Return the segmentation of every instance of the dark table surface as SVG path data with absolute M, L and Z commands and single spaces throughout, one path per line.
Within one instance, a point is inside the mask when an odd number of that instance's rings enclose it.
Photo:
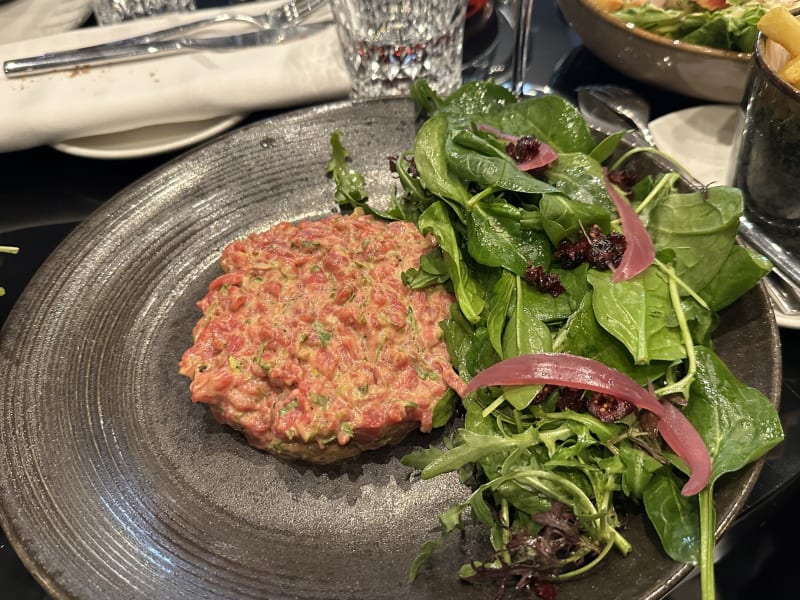
M 18 256 L 6 257 L 0 266 L 0 280 L 8 293 L 0 299 L 0 325 L 4 322 L 28 280 L 65 236 L 104 202 L 154 169 L 189 150 L 134 159 L 109 161 L 68 156 L 47 146 L 0 155 L 0 245 L 17 245 L 23 249 Z M 717 572 L 718 596 L 721 600 L 744 598 L 795 598 L 794 585 L 790 576 L 796 552 L 793 538 L 800 522 L 794 503 L 800 499 L 800 431 L 800 370 L 796 359 L 800 345 L 800 330 L 782 329 L 780 333 L 783 361 L 781 416 L 787 439 L 770 454 L 743 513 L 719 545 Z M 654 117 L 702 102 L 639 84 L 608 67 L 586 50 L 564 22 L 553 0 L 543 0 L 535 3 L 531 61 L 528 70 L 528 81 L 539 86 L 547 85 L 564 96 L 573 97 L 577 86 L 592 83 L 617 83 L 638 89 L 652 104 Z M 27 570 L 0 531 L 0 597 L 21 600 L 49 598 Z M 699 597 L 695 578 L 691 577 L 670 595 L 675 600 Z M 272 113 L 252 114 L 242 125 L 269 117 Z

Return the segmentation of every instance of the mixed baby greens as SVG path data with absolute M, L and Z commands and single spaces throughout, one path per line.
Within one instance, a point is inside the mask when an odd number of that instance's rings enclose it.
M 413 97 L 428 117 L 419 128 L 413 147 L 390 161 L 398 183 L 388 210 L 371 207 L 362 175 L 351 169 L 341 132 L 333 132 L 329 172 L 335 181 L 337 202 L 390 219 L 408 219 L 439 242 L 436 250 L 421 258 L 419 269 L 404 273 L 405 284 L 418 288 L 443 283 L 453 289 L 457 302 L 442 326 L 452 362 L 465 382 L 512 362 L 541 366 L 537 361 L 552 361 L 556 373 L 578 355 L 582 379 L 601 378 L 596 362 L 616 380 L 630 381 L 661 415 L 624 405 L 602 381 L 596 388 L 537 380 L 521 385 L 483 385 L 460 400 L 463 423 L 444 449 L 433 447 L 405 457 L 404 463 L 420 470 L 424 479 L 455 470 L 474 489 L 469 498 L 440 516 L 442 538 L 462 527 L 468 515 L 487 527 L 493 554 L 464 565 L 459 575 L 468 580 L 495 579 L 520 586 L 546 586 L 582 575 L 615 548 L 624 554 L 632 550 L 621 529 L 617 508 L 622 500 L 643 506 L 668 555 L 678 561 L 699 565 L 706 599 L 713 596 L 714 484 L 724 474 L 743 468 L 781 441 L 783 435 L 776 410 L 766 396 L 738 381 L 714 351 L 710 340 L 721 310 L 750 289 L 771 267 L 765 259 L 734 243 L 743 200 L 738 190 L 726 186 L 682 193 L 678 176 L 668 170 L 633 181 L 626 168 L 642 149 L 620 150 L 621 133 L 598 141 L 573 105 L 554 95 L 518 100 L 504 88 L 489 82 L 472 82 L 441 99 L 422 80 L 413 87 Z M 602 231 L 601 239 L 625 233 L 612 194 L 628 198 L 656 252 L 639 273 L 617 282 L 613 267 L 556 264 L 559 249 Z M 666 406 L 705 444 L 710 465 L 700 492 L 685 496 L 690 467 L 677 449 L 682 441 L 662 442 L 687 428 L 658 432 L 667 412 Z M 535 138 L 530 172 L 509 155 L 509 141 Z M 412 568 L 412 579 L 442 540 L 427 542 Z M 559 284 L 558 294 L 531 284 L 531 270 Z M 435 419 L 439 426 L 451 418 L 456 402 L 440 402 Z M 536 164 L 537 152 L 553 155 Z
M 771 8 L 777 5 L 791 6 L 798 3 L 784 0 L 668 0 L 664 2 L 634 2 L 624 3 L 622 8 L 611 13 L 618 18 L 637 27 L 671 39 L 717 49 L 748 53 L 753 51 L 758 30 L 757 25 L 760 18 Z

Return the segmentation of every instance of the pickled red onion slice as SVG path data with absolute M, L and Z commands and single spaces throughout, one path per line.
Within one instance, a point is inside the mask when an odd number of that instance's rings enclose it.
M 658 422 L 658 429 L 660 434 L 669 447 L 681 458 L 685 461 L 690 470 L 690 477 L 681 490 L 682 495 L 687 496 L 695 495 L 705 488 L 710 479 L 712 469 L 710 457 L 706 446 L 696 429 L 680 410 L 669 401 L 665 401 L 661 404 L 665 409 L 665 414 Z
M 481 371 L 470 381 L 465 390 L 465 395 L 481 387 L 494 386 L 536 384 L 547 384 L 588 390 L 607 394 L 627 401 L 639 408 L 648 410 L 660 418 L 665 415 L 665 409 L 652 392 L 645 389 L 630 377 L 600 362 L 585 357 L 563 353 L 539 353 L 518 356 L 503 360 Z
M 539 142 L 540 145 L 537 154 L 531 159 L 517 164 L 518 170 L 526 171 L 543 167 L 553 162 L 559 157 L 553 148 L 543 142 Z
M 510 142 L 515 143 L 520 137 L 510 134 L 506 133 L 494 127 L 487 124 L 478 124 L 477 127 L 478 131 L 485 132 L 490 134 L 499 139 Z
M 539 146 L 538 151 L 534 157 L 530 159 L 516 164 L 519 170 L 526 171 L 543 167 L 555 161 L 558 157 L 557 152 L 549 145 L 537 139 Z M 515 135 L 504 132 L 492 126 L 485 124 L 478 124 L 477 130 L 488 133 L 499 139 L 515 144 L 519 141 L 520 137 Z
M 660 402 L 651 390 L 646 390 L 630 377 L 598 361 L 580 356 L 563 353 L 539 353 L 518 356 L 503 360 L 481 371 L 469 382 L 464 391 L 465 396 L 481 387 L 535 384 L 546 384 L 588 390 L 607 394 L 627 401 L 639 408 L 650 411 L 658 417 L 658 429 L 666 444 L 685 461 L 690 470 L 690 476 L 681 493 L 687 496 L 700 492 L 709 483 L 711 472 L 711 460 L 704 442 L 692 424 L 678 408 L 668 401 Z
M 653 263 L 655 256 L 655 251 L 653 243 L 643 224 L 636 213 L 627 201 L 623 199 L 609 180 L 604 168 L 603 173 L 606 188 L 615 206 L 620 217 L 622 228 L 626 241 L 626 247 L 621 260 L 612 277 L 614 283 L 630 279 L 642 272 Z

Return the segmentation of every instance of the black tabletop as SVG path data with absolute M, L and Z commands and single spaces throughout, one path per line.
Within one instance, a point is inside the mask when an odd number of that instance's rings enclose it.
M 0 298 L 0 322 L 1 326 L 29 279 L 66 235 L 104 202 L 154 169 L 189 150 L 127 160 L 99 160 L 72 156 L 47 147 L 0 154 L 0 245 L 17 245 L 23 249 L 18 255 L 0 260 L 0 282 L 6 289 L 6 295 Z M 770 454 L 743 513 L 719 545 L 717 573 L 718 597 L 722 600 L 758 597 L 787 598 L 795 595 L 786 575 L 796 553 L 792 537 L 800 518 L 792 506 L 800 497 L 800 369 L 796 360 L 800 343 L 800 330 L 782 329 L 783 381 L 780 413 L 786 434 L 785 442 Z M 543 0 L 535 4 L 532 36 L 532 54 L 527 79 L 536 86 L 546 86 L 571 99 L 577 86 L 592 83 L 619 83 L 636 89 L 651 102 L 654 117 L 702 102 L 642 85 L 611 69 L 588 51 L 563 20 L 553 0 Z M 0 531 L 0 597 L 24 600 L 49 598 L 28 572 Z M 696 579 L 690 578 L 669 596 L 675 600 L 698 598 Z M 239 126 L 269 117 L 273 113 L 264 112 L 252 115 Z

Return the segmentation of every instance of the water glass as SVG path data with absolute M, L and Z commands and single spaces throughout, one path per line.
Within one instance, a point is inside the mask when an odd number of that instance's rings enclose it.
M 447 94 L 462 83 L 463 36 L 467 0 L 330 0 L 339 38 L 352 82 L 351 97 L 357 99 L 381 96 L 407 95 L 414 79 L 423 78 L 440 94 Z
M 92 5 L 95 17 L 99 25 L 106 25 L 136 18 L 150 16 L 163 13 L 189 11 L 197 9 L 195 0 L 92 0 Z

